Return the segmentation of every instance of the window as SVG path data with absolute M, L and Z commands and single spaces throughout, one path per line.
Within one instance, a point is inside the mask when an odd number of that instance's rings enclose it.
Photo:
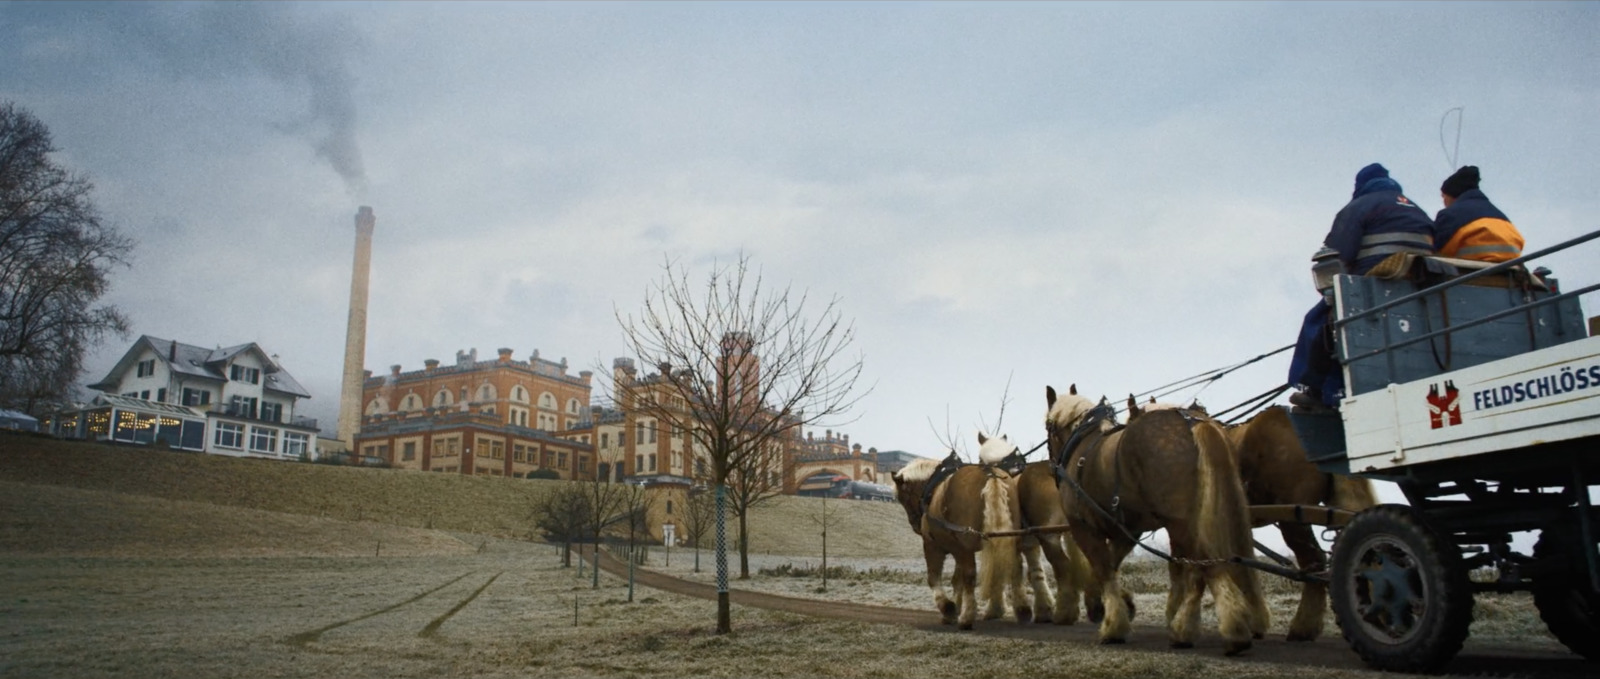
M 458 456 L 461 451 L 460 440 L 459 436 L 435 437 L 433 445 L 433 457 L 439 458 L 446 457 Z
M 483 402 L 487 402 L 496 400 L 497 394 L 493 386 L 489 384 L 485 384 L 480 387 L 478 394 L 478 401 Z
M 234 381 L 241 381 L 253 384 L 259 384 L 260 369 L 248 367 L 235 364 L 230 367 L 230 379 Z
M 298 458 L 309 454 L 309 435 L 301 433 L 289 432 L 284 432 L 284 441 L 283 454 L 287 457 Z
M 452 401 L 452 396 L 448 390 L 441 389 L 440 391 L 436 393 L 432 404 L 436 407 L 442 407 L 451 405 Z
M 194 406 L 209 405 L 211 393 L 205 390 L 186 388 L 182 389 L 182 404 L 186 406 Z
M 244 397 L 236 395 L 232 397 L 227 414 L 239 417 L 254 418 L 256 414 L 258 399 L 253 397 Z
M 278 430 L 274 428 L 258 427 L 252 427 L 251 431 L 250 450 L 257 452 L 276 452 L 277 448 Z
M 415 459 L 416 453 L 416 442 L 412 441 L 403 442 L 402 455 L 402 461 L 410 461 Z
M 567 403 L 567 412 L 571 414 L 576 414 L 579 412 L 580 406 L 578 399 L 570 399 Z
M 666 514 L 673 514 L 673 503 L 670 499 L 666 501 Z
M 609 433 L 601 433 L 601 448 L 610 448 L 610 437 Z
M 557 468 L 567 468 L 567 452 L 559 452 L 557 455 Z
M 657 466 L 656 462 L 657 458 L 656 454 L 647 455 L 648 470 L 652 472 L 657 471 Z
M 587 473 L 588 469 L 588 460 L 587 456 L 578 456 L 578 467 L 577 471 L 581 473 Z
M 527 447 L 522 444 L 513 444 L 513 458 L 515 462 L 523 462 L 527 461 Z
M 626 436 L 626 432 L 618 432 L 617 437 L 617 443 L 618 447 L 625 447 L 626 443 L 625 440 Z
M 167 388 L 161 388 L 157 390 L 157 396 L 156 401 L 164 403 L 167 401 Z
M 242 449 L 243 443 L 244 427 L 239 424 L 223 422 L 216 423 L 214 443 L 217 447 L 233 449 Z
M 656 443 L 656 424 L 652 421 L 649 425 L 649 443 Z
M 148 377 L 154 375 L 155 369 L 155 359 L 148 359 L 137 364 L 137 377 Z
M 282 404 L 278 403 L 267 402 L 260 405 L 260 419 L 271 422 L 282 422 Z
M 636 432 L 635 441 L 639 444 L 643 444 L 645 441 L 645 424 L 639 421 L 636 425 Z
M 416 394 L 408 394 L 402 401 L 401 410 L 406 411 L 412 411 L 420 409 L 422 406 L 422 401 Z
M 545 392 L 540 396 L 539 406 L 544 409 L 554 410 L 556 408 L 554 396 L 550 392 Z
M 526 403 L 528 400 L 528 393 L 522 386 L 515 386 L 512 391 L 512 400 L 521 403 Z
M 493 440 L 489 442 L 489 457 L 493 459 L 502 460 L 504 459 L 504 441 Z
M 150 390 L 144 390 L 140 392 L 140 399 L 148 401 L 150 398 L 151 393 Z

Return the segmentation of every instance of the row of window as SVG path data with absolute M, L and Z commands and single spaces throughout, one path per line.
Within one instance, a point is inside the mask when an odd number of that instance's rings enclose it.
M 213 442 L 216 447 L 235 450 L 246 450 L 257 453 L 279 454 L 280 433 L 282 437 L 282 448 L 281 455 L 285 457 L 299 457 L 310 451 L 310 434 L 296 432 L 282 432 L 275 428 L 255 426 L 247 427 L 241 424 L 228 422 L 216 422 L 214 426 L 214 435 Z M 248 428 L 248 447 L 246 447 L 246 436 Z
M 454 405 L 458 397 L 448 389 L 442 389 L 435 393 L 431 406 L 436 408 Z M 413 411 L 422 409 L 423 403 L 421 397 L 414 393 L 405 395 L 399 405 L 399 411 Z M 476 401 L 480 403 L 497 401 L 497 393 L 492 384 L 485 384 L 480 387 Z M 369 403 L 367 410 L 369 414 L 388 412 L 388 404 L 382 396 Z M 556 403 L 553 395 L 547 392 L 541 396 L 539 407 L 545 410 L 556 411 Z M 582 407 L 580 401 L 574 398 L 568 400 L 566 409 L 569 414 L 578 415 Z M 512 400 L 516 403 L 527 403 L 526 392 L 520 387 L 516 387 Z M 468 389 L 462 386 L 459 391 L 459 401 L 468 402 Z

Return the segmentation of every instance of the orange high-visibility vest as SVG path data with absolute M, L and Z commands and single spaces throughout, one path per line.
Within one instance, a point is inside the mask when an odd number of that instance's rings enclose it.
M 1492 262 L 1503 262 L 1520 256 L 1525 242 L 1523 237 L 1513 224 L 1507 220 L 1487 217 L 1474 220 L 1458 229 L 1438 250 L 1439 255 L 1456 258 Z

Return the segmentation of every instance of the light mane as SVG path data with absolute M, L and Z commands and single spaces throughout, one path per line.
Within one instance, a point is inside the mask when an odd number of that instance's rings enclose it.
M 926 458 L 920 458 L 909 463 L 896 474 L 902 481 L 911 482 L 927 481 L 939 464 L 939 461 Z
M 1007 436 L 1002 435 L 988 438 L 980 447 L 978 453 L 978 458 L 981 463 L 988 464 L 996 464 L 1018 449 L 1011 444 Z
M 1086 417 L 1095 406 L 1094 402 L 1086 397 L 1076 394 L 1059 395 L 1046 417 L 1047 427 L 1058 427 L 1068 429 L 1075 427 Z M 1109 418 L 1100 424 L 1101 431 L 1107 431 L 1115 427 L 1115 422 Z
M 1176 403 L 1164 402 L 1153 402 L 1142 407 L 1142 411 L 1147 412 L 1163 410 L 1179 410 L 1185 407 Z

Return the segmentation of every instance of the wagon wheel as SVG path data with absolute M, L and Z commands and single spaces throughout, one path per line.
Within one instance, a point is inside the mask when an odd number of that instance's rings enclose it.
M 1600 592 L 1594 591 L 1587 578 L 1587 566 L 1577 548 L 1580 542 L 1575 531 L 1562 532 L 1544 530 L 1534 548 L 1534 558 L 1554 569 L 1548 578 L 1536 578 L 1532 590 L 1535 605 L 1550 632 L 1569 649 L 1591 661 L 1600 660 Z
M 1332 606 L 1344 637 L 1368 665 L 1381 670 L 1407 672 L 1438 672 L 1458 652 L 1468 634 L 1473 602 L 1458 546 L 1428 525 L 1420 513 L 1407 505 L 1380 505 L 1360 513 L 1346 526 L 1333 547 L 1331 580 Z

